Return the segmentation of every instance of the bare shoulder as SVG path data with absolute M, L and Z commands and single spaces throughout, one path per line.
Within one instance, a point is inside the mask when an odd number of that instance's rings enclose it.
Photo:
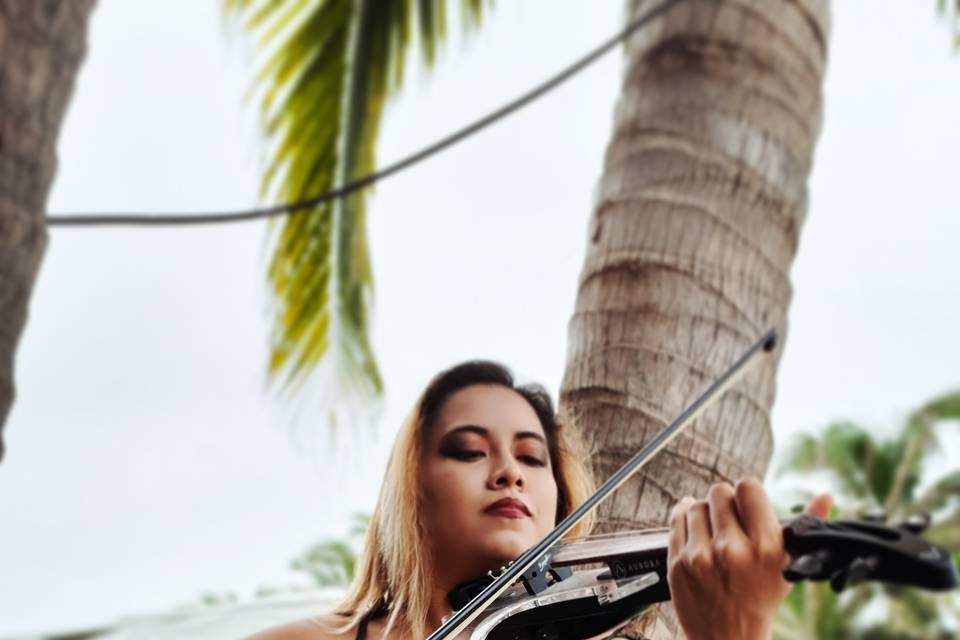
M 245 640 L 345 640 L 353 637 L 354 633 L 336 633 L 333 629 L 343 623 L 343 618 L 334 614 L 328 614 L 286 624 L 264 630 L 246 638 Z

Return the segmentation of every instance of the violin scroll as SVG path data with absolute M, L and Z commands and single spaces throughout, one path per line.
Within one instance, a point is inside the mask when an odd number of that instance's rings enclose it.
M 941 591 L 956 588 L 958 584 L 957 572 L 950 554 L 919 536 L 929 525 L 929 517 L 913 519 L 893 527 L 881 525 L 876 519 L 824 521 L 807 513 L 790 521 L 783 528 L 785 550 L 794 558 L 783 574 L 788 581 L 795 582 L 805 580 L 828 581 L 835 592 L 864 581 L 880 581 Z

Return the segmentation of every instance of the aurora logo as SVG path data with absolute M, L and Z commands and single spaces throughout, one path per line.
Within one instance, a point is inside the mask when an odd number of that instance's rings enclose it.
M 663 561 L 659 558 L 639 558 L 623 560 L 621 559 L 613 560 L 609 565 L 611 572 L 616 579 L 624 578 L 652 571 L 659 571 L 663 569 Z

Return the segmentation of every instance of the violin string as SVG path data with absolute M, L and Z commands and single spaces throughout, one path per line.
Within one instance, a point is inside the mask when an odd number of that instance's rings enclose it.
M 173 226 L 243 222 L 295 214 L 327 202 L 347 196 L 399 172 L 403 171 L 460 142 L 519 110 L 561 85 L 600 58 L 664 12 L 672 5 L 683 0 L 666 0 L 631 22 L 622 30 L 552 77 L 493 112 L 408 156 L 380 170 L 353 180 L 317 196 L 297 201 L 259 208 L 230 211 L 190 213 L 98 213 L 48 214 L 46 221 L 49 226 L 104 226 L 108 225 Z

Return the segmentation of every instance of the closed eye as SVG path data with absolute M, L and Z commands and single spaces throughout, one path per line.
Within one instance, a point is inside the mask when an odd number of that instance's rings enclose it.
M 528 465 L 540 467 L 546 466 L 545 462 L 539 458 L 534 456 L 519 456 L 520 460 Z
M 482 451 L 476 450 L 462 450 L 450 454 L 450 457 L 462 461 L 470 461 L 482 458 L 486 454 Z

